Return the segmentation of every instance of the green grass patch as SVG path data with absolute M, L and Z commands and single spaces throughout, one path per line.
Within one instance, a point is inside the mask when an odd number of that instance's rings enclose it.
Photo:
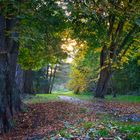
M 140 103 L 140 96 L 132 95 L 119 95 L 115 98 L 114 98 L 111 96 L 107 96 L 106 99 L 110 101 L 115 101 L 124 102 L 128 102 L 132 103 L 130 102 L 135 103 Z
M 62 95 L 63 96 L 67 96 L 80 99 L 83 100 L 92 100 L 93 98 L 93 94 L 91 93 L 86 93 L 78 94 L 74 94 L 73 91 L 69 91 L 65 92 L 61 91 L 57 91 L 57 92 L 52 93 L 55 94 L 59 96 Z
M 28 95 L 24 100 L 25 103 L 43 103 L 49 101 L 55 100 L 59 100 L 59 96 L 67 96 L 80 99 L 81 100 L 91 101 L 91 100 L 95 101 L 96 99 L 93 98 L 93 94 L 91 93 L 75 94 L 71 91 L 56 91 L 58 92 L 54 92 L 51 94 L 40 94 L 32 95 Z M 119 95 L 115 98 L 114 98 L 111 96 L 106 96 L 105 100 L 110 101 L 126 102 L 136 103 L 140 103 L 140 96 L 128 95 Z
M 93 125 L 93 123 L 91 122 L 85 122 L 83 125 L 84 129 L 90 129 Z
M 77 123 L 74 125 L 67 124 L 65 128 L 61 131 L 58 132 L 59 135 L 64 138 L 72 138 L 74 136 L 78 136 L 76 135 L 83 136 L 83 139 L 98 139 L 102 137 L 114 138 L 112 139 L 117 140 L 124 140 L 122 139 L 131 140 L 140 140 L 140 125 L 136 124 L 131 124 L 120 122 L 109 117 L 108 116 L 108 120 L 103 118 L 99 121 L 95 122 L 88 122 L 82 121 L 79 123 Z M 78 128 L 77 126 L 78 124 Z
M 49 101 L 58 100 L 59 100 L 59 99 L 58 95 L 54 94 L 37 94 L 35 95 L 28 95 L 24 98 L 23 102 L 25 103 L 29 103 L 33 104 L 38 103 L 44 103 Z
M 114 101 L 125 102 L 140 103 L 140 96 L 132 95 L 119 95 L 115 98 L 114 98 L 110 95 L 108 96 L 107 97 L 106 95 L 105 100 L 110 101 Z M 90 101 L 91 100 L 96 100 L 92 97 L 94 97 L 93 93 L 89 93 L 75 94 L 71 91 L 63 92 L 64 91 L 60 91 L 52 93 L 55 94 L 59 96 L 60 95 L 74 97 L 82 100 L 86 100 Z

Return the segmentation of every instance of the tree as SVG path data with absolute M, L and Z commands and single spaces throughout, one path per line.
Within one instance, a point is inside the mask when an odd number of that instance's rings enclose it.
M 128 57 L 127 53 L 129 50 L 133 51 L 132 47 L 133 47 L 135 43 L 135 39 L 139 38 L 139 30 L 140 21 L 139 23 L 140 12 L 139 5 L 140 7 L 140 2 L 137 0 L 128 0 L 122 1 L 124 0 L 120 0 L 112 1 L 114 0 L 88 1 L 78 1 L 78 0 L 74 2 L 70 1 L 68 4 L 68 10 L 72 12 L 69 18 L 73 25 L 74 25 L 73 28 L 75 32 L 75 36 L 84 40 L 88 42 L 89 45 L 93 45 L 96 48 L 101 48 L 100 59 L 100 69 L 99 78 L 97 84 L 96 92 L 95 97 L 104 98 L 104 97 L 107 92 L 108 85 L 111 76 L 116 69 L 120 67 L 123 63 L 128 61 Z M 139 45 L 134 49 L 136 50 L 139 46 Z
M 30 69 L 33 70 L 38 70 L 45 66 L 47 67 L 47 65 L 51 63 L 51 64 L 58 63 L 61 59 L 66 57 L 66 55 L 61 48 L 62 43 L 62 37 L 61 32 L 66 28 L 64 12 L 63 12 L 61 7 L 54 1 L 52 1 L 44 0 L 44 2 L 40 1 L 34 2 L 30 4 L 30 6 L 29 13 L 27 13 L 27 17 L 22 20 L 21 19 L 20 34 L 21 34 L 20 38 L 20 42 L 21 46 L 19 52 L 19 59 L 18 61 L 22 68 L 26 70 Z M 37 7 L 39 8 L 34 8 Z
M 23 91 L 24 93 L 33 94 L 34 93 L 33 88 L 33 71 L 31 70 L 26 70 L 24 71 L 23 80 L 24 80 Z
M 70 77 L 71 79 L 68 84 L 68 89 L 69 87 L 72 91 L 73 89 L 75 93 L 81 93 L 86 91 L 90 91 L 93 90 L 93 83 L 95 83 L 97 78 L 97 71 L 99 66 L 97 62 L 99 61 L 98 58 L 99 55 L 96 51 L 96 54 L 94 49 L 94 52 L 92 47 L 87 45 L 86 43 L 82 42 L 80 43 L 82 44 L 77 43 L 74 47 L 75 53 L 73 57 L 74 57 L 73 61 L 72 62 Z M 78 42 L 78 40 L 76 41 Z
M 18 12 L 19 9 L 16 7 L 14 7 L 15 2 L 0 2 L 0 13 L 1 11 L 0 18 L 0 133 L 6 132 L 10 130 L 12 126 L 12 117 L 15 112 L 20 111 L 20 99 L 19 94 L 16 87 L 15 80 L 15 75 L 16 65 L 18 53 L 18 49 L 19 45 L 18 40 L 17 42 L 19 36 L 15 28 L 17 25 L 19 21 L 16 14 L 14 13 Z M 15 4 L 19 4 L 18 2 Z
M 29 70 L 37 71 L 42 68 L 47 67 L 48 64 L 56 64 L 60 62 L 60 60 L 66 57 L 66 55 L 61 48 L 62 40 L 61 32 L 65 29 L 65 19 L 64 14 L 62 10 L 55 1 L 44 1 L 44 4 L 40 1 L 37 2 L 31 3 L 30 6 L 29 13 L 25 14 L 27 16 L 25 19 L 21 20 L 22 26 L 20 27 L 20 31 L 21 35 L 20 38 L 20 42 L 21 46 L 19 52 L 19 57 L 18 62 L 21 66 L 24 71 L 25 69 L 25 78 L 24 85 L 28 85 L 24 88 L 25 90 L 23 90 L 27 93 L 31 93 L 33 87 L 31 88 L 33 78 L 31 78 L 31 73 L 29 78 L 27 75 L 28 79 L 27 81 L 26 78 L 27 70 L 29 73 Z M 48 89 L 50 88 L 46 86 L 46 90 Z M 30 86 L 30 90 L 26 90 L 29 89 L 29 88 Z M 30 80 L 30 84 L 28 83 Z M 39 8 L 34 8 L 37 7 Z M 47 82 L 46 85 L 47 86 Z
M 54 81 L 56 75 L 57 67 L 58 67 L 57 64 L 54 66 L 53 66 L 49 64 L 47 67 L 46 74 L 45 75 L 45 79 L 47 79 L 46 91 L 44 92 L 51 94 L 52 92 Z
M 116 71 L 115 72 L 112 78 L 112 87 L 115 92 L 121 94 L 134 94 L 139 95 L 140 85 L 140 74 L 139 69 L 140 71 L 140 65 L 138 63 L 139 58 L 140 54 L 138 53 L 137 53 L 133 55 L 133 58 L 130 58 L 130 59 L 129 63 L 127 63 L 120 69 Z
M 18 54 L 19 50 L 18 49 L 20 45 L 19 63 L 27 70 L 31 69 L 30 70 L 34 69 L 36 70 L 47 64 L 51 62 L 58 62 L 59 59 L 66 56 L 60 48 L 61 44 L 61 40 L 59 32 L 62 28 L 61 24 L 63 20 L 62 12 L 56 1 L 41 0 L 37 1 L 31 0 L 30 1 L 18 0 L 11 1 L 5 0 L 7 1 L 0 1 L 0 60 L 0 133 L 9 131 L 12 126 L 12 117 L 16 111 L 20 111 L 20 101 L 19 94 L 16 89 L 15 78 L 15 74 Z

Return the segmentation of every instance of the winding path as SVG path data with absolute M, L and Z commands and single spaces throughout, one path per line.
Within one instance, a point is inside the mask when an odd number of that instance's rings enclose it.
M 138 104 L 134 105 L 134 104 L 127 103 L 129 104 L 113 102 L 107 102 L 103 100 L 99 100 L 94 102 L 94 103 L 90 101 L 81 100 L 75 97 L 63 96 L 59 96 L 59 98 L 63 101 L 64 101 L 76 104 L 81 104 L 79 105 L 87 108 L 94 112 L 102 114 L 114 114 L 112 115 L 116 116 L 116 114 L 121 121 L 125 121 L 125 122 L 129 120 L 129 121 L 136 122 L 140 122 L 140 111 L 139 107 L 140 105 Z M 127 105 L 131 105 L 130 106 L 128 109 Z
M 86 101 L 81 100 L 75 97 L 63 96 L 59 96 L 59 97 L 61 100 L 73 103 L 85 103 Z

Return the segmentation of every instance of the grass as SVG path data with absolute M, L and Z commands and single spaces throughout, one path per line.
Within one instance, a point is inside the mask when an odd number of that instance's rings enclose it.
M 46 103 L 44 102 L 59 100 L 58 95 L 54 94 L 37 94 L 35 95 L 28 95 L 24 98 L 23 102 L 25 103 L 29 103 L 33 104 L 38 103 Z
M 43 103 L 49 101 L 55 100 L 59 100 L 59 96 L 67 96 L 80 99 L 82 100 L 91 101 L 93 98 L 93 94 L 91 93 L 75 94 L 71 91 L 59 91 L 55 92 L 51 94 L 40 94 L 32 95 L 28 95 L 24 100 L 25 103 Z M 128 102 L 135 103 L 140 103 L 140 96 L 128 95 L 119 95 L 115 98 L 114 98 L 110 95 L 108 96 L 106 96 L 105 100 L 110 101 Z
M 94 139 L 98 139 L 102 137 L 114 138 L 112 139 L 116 140 L 120 140 L 124 139 L 129 140 L 140 140 L 140 125 L 138 124 L 130 124 L 118 121 L 119 120 L 114 120 L 115 118 L 110 117 L 112 116 L 105 115 L 105 119 L 104 116 L 99 120 L 95 122 L 92 122 L 83 120 L 76 124 L 71 126 L 69 123 L 66 128 L 59 132 L 57 133 L 60 135 L 65 138 L 69 138 L 74 135 L 86 136 L 86 138 Z
M 105 100 L 112 101 L 126 102 L 139 103 L 140 103 L 140 96 L 132 95 L 119 95 L 115 98 L 114 98 L 110 95 L 109 95 L 105 97 Z M 73 97 L 78 98 L 82 100 L 92 100 L 94 95 L 91 93 L 76 94 L 75 95 L 72 91 L 62 92 L 64 91 L 60 91 L 58 92 L 53 93 L 59 95 L 60 95 Z
M 93 94 L 91 93 L 75 94 L 71 91 L 64 92 L 60 91 L 58 92 L 54 92 L 54 94 L 56 94 L 60 96 L 60 95 L 65 96 L 67 96 L 80 99 L 83 100 L 89 100 L 93 99 Z
M 140 103 L 140 96 L 132 95 L 119 95 L 115 98 L 114 98 L 110 95 L 108 96 L 107 97 L 106 95 L 105 100 L 112 101 L 126 102 L 139 103 Z M 76 94 L 75 94 L 71 91 L 65 92 L 59 91 L 61 92 L 55 92 L 54 94 L 60 95 L 73 97 L 78 98 L 82 100 L 92 100 L 94 95 L 91 93 Z
M 140 103 L 140 96 L 132 95 L 119 95 L 115 98 L 114 98 L 111 96 L 107 96 L 106 99 L 110 101 L 114 101 L 125 102 L 136 103 Z
M 90 93 L 86 93 L 77 95 L 75 94 L 71 91 L 63 92 L 65 91 L 59 91 L 55 92 L 51 94 L 43 94 L 29 95 L 25 97 L 23 101 L 25 102 L 23 103 L 44 103 L 50 101 L 54 101 L 52 100 L 56 101 L 54 100 L 59 100 L 59 96 L 67 96 L 80 99 L 83 100 L 88 100 L 88 101 L 92 99 L 93 97 L 94 96 Z

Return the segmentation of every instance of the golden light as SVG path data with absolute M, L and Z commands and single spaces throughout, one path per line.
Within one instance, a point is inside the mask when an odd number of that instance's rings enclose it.
M 70 39 L 67 39 L 65 40 L 63 45 L 61 47 L 68 55 L 67 60 L 66 58 L 66 63 L 71 63 L 73 60 L 74 54 L 74 50 L 76 49 L 74 49 L 77 44 L 76 40 L 73 40 L 69 38 Z

